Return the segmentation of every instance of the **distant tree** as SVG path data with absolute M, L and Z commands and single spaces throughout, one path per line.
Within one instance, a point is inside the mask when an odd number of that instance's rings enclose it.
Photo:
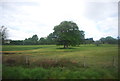
M 93 44 L 94 42 L 93 38 L 89 38 L 85 39 L 85 44 Z
M 103 45 L 104 43 L 111 44 L 117 44 L 118 42 L 118 40 L 110 36 L 108 36 L 105 38 L 102 37 L 100 40 L 102 43 Z
M 2 39 L 2 44 L 4 44 L 4 40 L 6 39 L 8 35 L 7 32 L 8 32 L 6 27 L 5 26 L 1 26 L 0 29 L 0 42 Z
M 101 41 L 98 40 L 94 42 L 96 46 L 100 46 L 101 42 Z
M 42 37 L 41 37 L 39 41 L 39 44 L 44 45 L 48 44 L 47 43 L 46 38 Z
M 106 41 L 106 39 L 102 37 L 100 40 L 103 45 Z
M 106 38 L 106 42 L 109 44 L 113 44 L 117 43 L 117 40 L 114 38 L 110 36 L 109 36 L 107 37 Z
M 64 48 L 69 48 L 67 47 L 71 45 L 72 46 L 79 45 L 80 44 L 80 40 L 84 37 L 83 34 L 84 36 L 83 31 L 80 31 L 76 23 L 75 23 L 71 21 L 64 21 L 62 22 L 58 25 L 54 27 L 54 33 L 53 31 L 54 36 L 56 39 L 58 45 L 64 45 Z
M 27 37 L 24 41 L 24 44 L 27 45 L 37 45 L 38 43 L 38 36 L 37 35 L 33 35 L 33 36 L 27 39 Z
M 80 44 L 83 44 L 85 41 L 85 36 L 84 31 L 81 30 L 80 33 Z
M 27 37 L 24 41 L 24 45 L 32 45 L 32 39 L 30 38 L 27 39 Z
M 55 40 L 54 35 L 55 34 L 51 33 L 47 36 L 46 40 L 47 44 L 56 44 Z
M 23 40 L 11 40 L 10 45 L 23 45 Z
M 38 45 L 38 36 L 37 35 L 33 35 L 31 39 L 32 40 L 32 44 L 36 45 L 37 43 Z

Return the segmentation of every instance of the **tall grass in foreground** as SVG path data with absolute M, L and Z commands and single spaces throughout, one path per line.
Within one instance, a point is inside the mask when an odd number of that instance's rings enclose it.
M 73 47 L 69 49 L 61 49 L 61 45 L 60 47 L 53 45 L 39 45 L 17 46 L 9 45 L 11 46 L 3 46 L 5 52 L 2 57 L 3 69 L 3 79 L 46 79 L 117 79 L 118 77 L 118 46 L 116 45 L 102 45 L 98 46 L 92 45 L 81 45 L 78 47 Z M 30 51 L 25 51 L 25 50 L 29 50 Z
M 33 68 L 29 68 L 18 66 L 12 66 L 14 67 L 7 66 L 3 66 L 4 70 L 3 68 L 3 79 L 117 79 L 118 76 L 116 71 L 115 68 L 103 68 L 105 69 L 101 68 L 75 68 L 75 67 L 71 69 L 67 68 L 56 67 L 54 68 L 47 68 L 47 69 L 40 67 Z

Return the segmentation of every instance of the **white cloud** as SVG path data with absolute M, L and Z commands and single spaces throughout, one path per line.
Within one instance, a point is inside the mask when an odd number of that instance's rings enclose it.
M 23 40 L 26 36 L 26 38 L 29 37 L 30 37 L 34 34 L 31 33 L 20 31 L 12 29 L 10 29 L 8 28 L 10 35 L 8 35 L 10 39 L 11 38 L 14 40 Z
M 116 16 L 118 15 L 118 6 L 117 2 L 108 2 L 110 3 L 106 2 L 89 2 L 89 4 L 88 2 L 86 6 L 85 9 L 86 7 L 85 15 L 86 17 L 92 20 L 96 21 L 100 21 L 105 19 L 109 17 Z
M 111 35 L 115 37 L 119 36 L 118 35 L 118 18 L 116 17 L 112 17 L 108 18 L 102 21 L 99 21 L 97 25 L 100 32 L 103 32 L 104 34 Z
M 24 39 L 28 37 L 30 37 L 34 34 L 36 34 L 40 37 L 44 37 L 53 32 L 53 30 L 54 26 L 59 24 L 62 21 L 66 20 L 71 21 L 71 20 L 78 24 L 80 30 L 84 30 L 85 32 L 86 38 L 92 37 L 96 40 L 103 36 L 111 35 L 112 36 L 117 36 L 117 32 L 116 34 L 117 28 L 113 28 L 117 26 L 117 4 L 118 3 L 114 2 L 118 0 L 109 0 L 110 2 L 103 3 L 95 1 L 95 0 L 54 0 L 30 0 L 32 1 L 24 0 L 19 0 L 22 2 L 18 2 L 14 0 L 11 1 L 11 2 L 7 0 L 5 1 L 2 0 L 2 3 L 0 3 L 0 9 L 2 9 L 3 13 L 0 17 L 2 20 L 0 21 L 0 25 L 4 25 L 9 28 L 10 37 L 8 38 L 15 39 Z M 102 0 L 97 0 L 100 1 Z M 114 33 L 111 32 L 113 31 Z
M 1 2 L 40 2 L 42 0 L 1 0 Z M 120 0 L 81 0 L 79 1 L 83 1 L 96 2 L 118 2 Z

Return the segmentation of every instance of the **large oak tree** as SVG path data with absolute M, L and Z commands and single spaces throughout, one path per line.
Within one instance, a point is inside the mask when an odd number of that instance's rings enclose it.
M 84 32 L 79 30 L 79 29 L 76 23 L 75 23 L 71 21 L 64 21 L 62 22 L 58 25 L 54 27 L 54 33 L 53 31 L 54 36 L 56 39 L 58 45 L 64 45 L 64 48 L 68 48 L 68 46 L 71 46 L 69 45 L 74 46 L 81 44 L 80 43 L 80 41 L 81 43 L 84 38 Z

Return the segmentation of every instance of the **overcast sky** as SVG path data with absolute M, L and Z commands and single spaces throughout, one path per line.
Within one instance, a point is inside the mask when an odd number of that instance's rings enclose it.
M 76 23 L 78 25 L 79 29 L 85 31 L 85 38 L 89 38 L 93 37 L 94 40 L 97 40 L 101 38 L 101 37 L 112 36 L 116 38 L 118 35 L 118 0 L 18 0 L 0 0 L 0 26 L 4 25 L 4 26 L 8 28 L 9 39 L 16 40 L 23 40 L 26 38 L 32 37 L 32 35 L 37 34 L 39 38 L 41 37 L 45 37 L 51 33 L 53 32 L 53 28 L 61 22 L 64 21 L 72 21 Z

